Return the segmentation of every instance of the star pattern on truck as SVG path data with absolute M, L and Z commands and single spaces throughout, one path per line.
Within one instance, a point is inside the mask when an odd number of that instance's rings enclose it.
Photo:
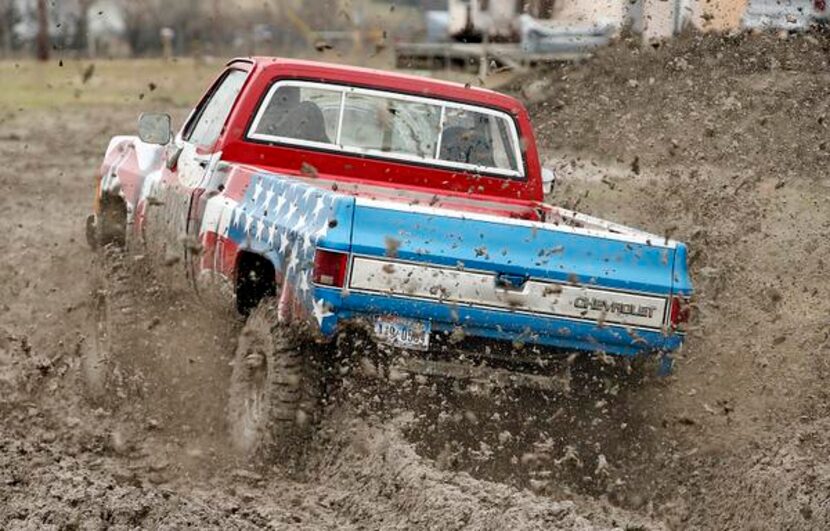
M 279 266 L 285 278 L 282 284 L 294 290 L 293 295 L 305 308 L 312 308 L 312 314 L 319 324 L 333 314 L 326 309 L 323 299 L 314 299 L 310 275 L 318 242 L 327 236 L 340 197 L 331 192 L 303 182 L 268 174 L 261 174 L 253 176 L 242 200 L 232 209 L 226 235 L 235 240 L 243 242 L 253 251 L 270 255 Z

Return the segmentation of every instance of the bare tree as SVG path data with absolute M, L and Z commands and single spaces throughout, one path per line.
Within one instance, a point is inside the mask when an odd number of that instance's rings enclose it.
M 46 61 L 49 59 L 50 47 L 50 43 L 47 6 L 46 0 L 38 0 L 37 5 L 38 24 L 37 45 L 37 58 L 41 61 Z
M 75 31 L 74 31 L 72 47 L 83 53 L 90 51 L 89 42 L 89 21 L 88 12 L 93 0 L 77 0 L 77 15 L 75 19 Z
M 13 27 L 16 21 L 16 14 L 14 0 L 0 0 L 0 47 L 2 45 L 3 55 L 11 55 L 13 44 Z
M 159 30 L 164 25 L 160 18 L 160 10 L 157 2 L 149 0 L 122 0 L 121 4 L 123 9 L 126 28 L 126 38 L 134 55 L 139 55 L 153 49 L 156 44 L 160 48 L 159 37 Z

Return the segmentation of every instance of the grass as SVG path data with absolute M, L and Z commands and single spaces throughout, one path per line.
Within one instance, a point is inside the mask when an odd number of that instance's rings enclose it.
M 226 60 L 217 58 L 198 61 L 192 58 L 178 58 L 168 61 L 161 59 L 114 59 L 86 60 L 54 58 L 48 62 L 42 63 L 29 59 L 17 61 L 10 60 L 0 61 L 0 111 L 51 109 L 69 107 L 90 107 L 134 105 L 145 110 L 164 110 L 173 107 L 192 107 L 224 67 Z M 332 52 L 310 57 L 317 60 L 342 63 L 355 62 L 353 57 Z M 391 59 L 380 56 L 368 66 L 384 68 Z M 85 82 L 84 74 L 94 64 L 92 73 Z
M 0 61 L 0 109 L 7 111 L 49 109 L 72 107 L 94 107 L 112 105 L 133 105 L 149 110 L 163 110 L 170 107 L 190 107 L 196 102 L 213 78 L 221 72 L 223 62 L 219 61 L 198 63 L 191 59 L 176 59 L 171 61 L 149 59 L 139 60 L 64 60 L 62 64 L 55 60 L 44 63 L 32 61 Z M 83 80 L 91 67 L 93 72 Z
M 132 106 L 148 111 L 162 111 L 174 108 L 190 108 L 195 104 L 214 78 L 220 74 L 226 59 L 207 59 L 200 62 L 190 58 L 176 58 L 170 61 L 159 59 L 104 59 L 94 60 L 64 59 L 61 64 L 56 57 L 43 64 L 30 59 L 0 61 L 0 112 L 46 110 L 71 107 L 86 108 L 113 106 Z M 360 58 L 334 51 L 310 56 L 311 59 L 338 63 L 349 63 L 388 70 L 393 60 L 393 52 L 389 49 L 373 58 Z M 442 71 L 430 72 L 407 72 L 465 83 L 478 84 L 477 78 L 467 73 Z M 486 85 L 498 85 L 502 80 L 500 76 L 493 76 Z M 84 75 L 91 66 L 93 70 L 85 82 Z

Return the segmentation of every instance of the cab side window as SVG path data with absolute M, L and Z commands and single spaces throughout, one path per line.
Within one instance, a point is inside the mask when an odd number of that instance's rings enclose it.
M 184 135 L 184 139 L 191 143 L 204 148 L 212 148 L 219 137 L 230 112 L 247 76 L 246 72 L 238 70 L 229 70 L 214 88 L 209 96 L 203 103 Z

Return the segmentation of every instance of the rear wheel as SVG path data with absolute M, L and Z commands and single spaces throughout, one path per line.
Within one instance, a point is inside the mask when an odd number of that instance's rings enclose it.
M 234 359 L 229 396 L 228 420 L 232 442 L 239 451 L 248 456 L 264 458 L 300 450 L 312 433 L 321 416 L 324 385 L 324 373 L 319 348 L 303 333 L 278 323 L 275 298 L 266 298 L 251 312 L 240 335 Z

